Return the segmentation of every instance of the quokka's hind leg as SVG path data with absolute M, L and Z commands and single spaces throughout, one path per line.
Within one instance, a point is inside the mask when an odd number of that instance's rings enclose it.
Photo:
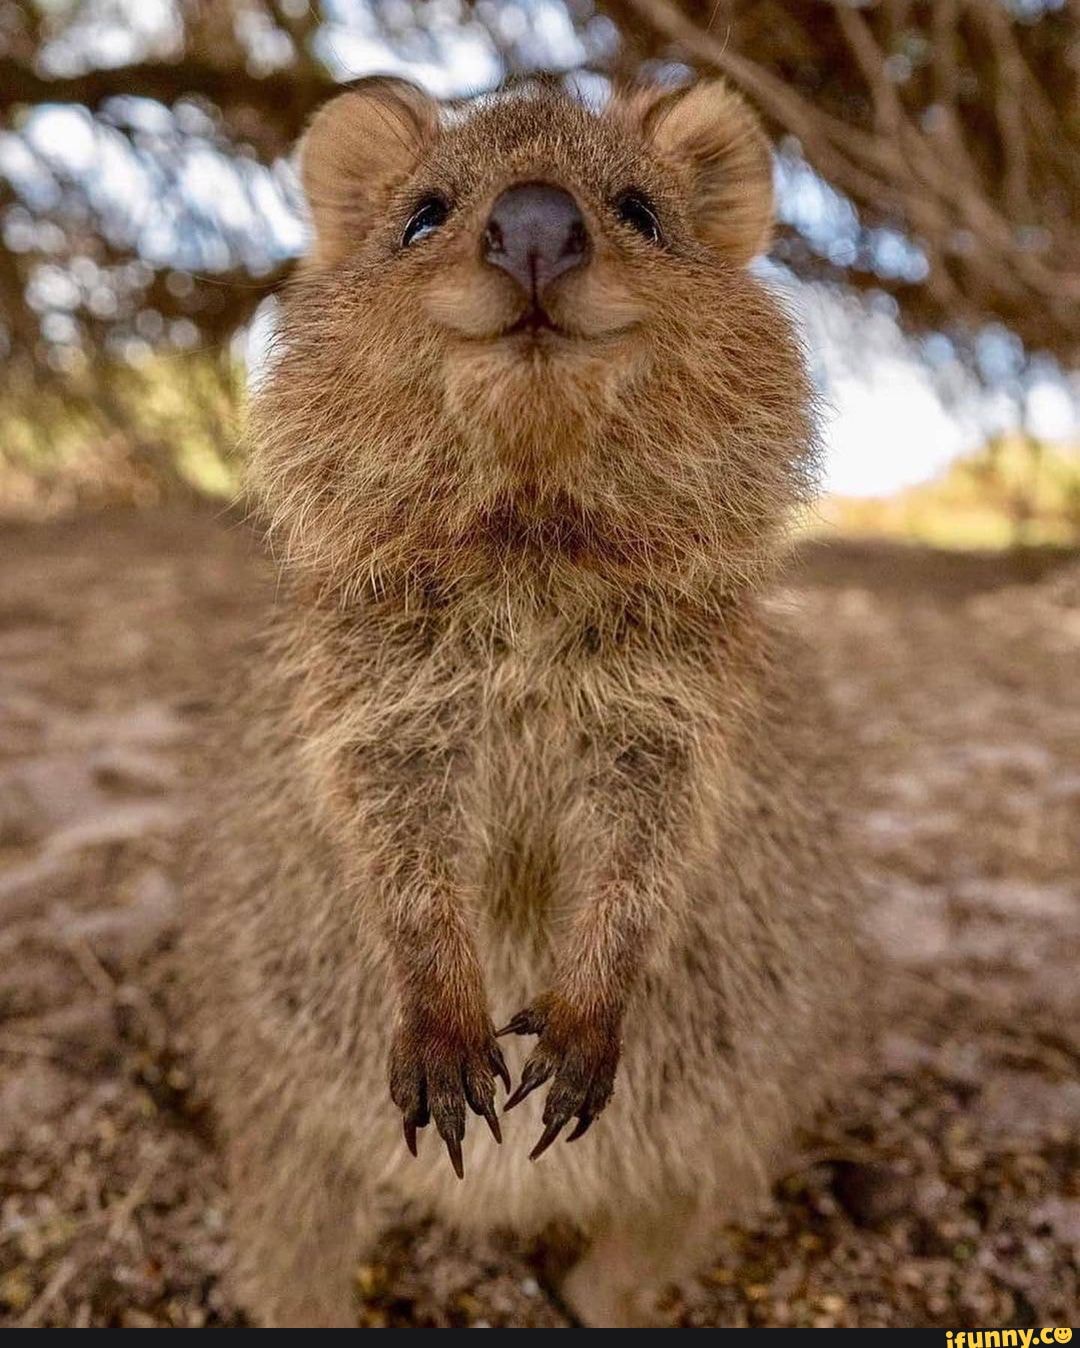
M 355 1278 L 358 1262 L 379 1236 L 381 1227 L 377 1207 L 358 1176 L 326 1146 L 313 1144 L 308 1136 L 298 1140 L 287 1125 L 276 1135 L 257 1127 L 235 1137 L 227 1153 L 232 1206 L 233 1261 L 230 1282 L 239 1303 L 254 1321 L 268 1327 L 356 1327 Z
M 586 1327 L 605 1328 L 653 1327 L 663 1321 L 656 1305 L 666 1287 L 694 1272 L 715 1222 L 690 1199 L 650 1213 L 624 1213 L 604 1220 L 581 1260 L 570 1269 L 559 1290 L 564 1302 Z

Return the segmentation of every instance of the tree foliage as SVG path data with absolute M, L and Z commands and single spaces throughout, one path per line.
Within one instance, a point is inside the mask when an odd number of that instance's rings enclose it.
M 890 293 L 908 329 L 970 335 L 991 322 L 1069 365 L 1080 350 L 1080 117 L 1077 6 L 1057 0 L 595 0 L 366 0 L 161 0 L 0 0 L 0 313 L 10 376 L 25 378 L 150 346 L 222 345 L 288 267 L 297 243 L 259 230 L 268 200 L 289 198 L 283 159 L 314 108 L 355 69 L 347 54 L 359 50 L 369 69 L 404 60 L 429 71 L 445 67 L 450 43 L 467 41 L 488 79 L 543 64 L 621 78 L 670 77 L 673 65 L 722 72 L 756 104 L 775 140 L 786 194 L 774 255 L 798 276 Z M 196 187 L 214 179 L 215 156 L 231 164 L 232 215 Z M 103 163 L 125 164 L 133 189 L 107 192 Z M 74 159 L 63 139 L 77 128 L 90 149 Z M 813 219 L 798 205 L 809 184 L 818 205 Z M 823 228 L 820 201 L 831 205 Z

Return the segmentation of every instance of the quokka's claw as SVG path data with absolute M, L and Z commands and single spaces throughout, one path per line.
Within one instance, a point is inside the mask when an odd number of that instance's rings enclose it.
M 575 1141 L 584 1135 L 593 1122 L 595 1116 L 589 1113 L 582 1113 L 579 1117 L 577 1123 L 572 1131 L 566 1137 L 566 1142 L 571 1142 Z
M 496 1031 L 496 1036 L 501 1037 L 511 1034 L 529 1034 L 534 1032 L 531 1026 L 531 1018 L 528 1011 L 523 1011 L 518 1013 L 502 1028 Z
M 505 1102 L 504 1107 L 504 1113 L 512 1109 L 523 1100 L 524 1100 L 534 1087 L 522 1082 Z
M 482 1116 L 485 1120 L 496 1142 L 500 1144 L 502 1143 L 501 1129 L 496 1115 L 492 1106 L 488 1106 L 482 1112 Z
M 553 1068 L 549 1065 L 531 1058 L 526 1064 L 523 1072 L 521 1081 L 517 1088 L 504 1105 L 504 1112 L 513 1108 L 522 1101 L 549 1078 Z
M 538 1142 L 529 1155 L 530 1160 L 537 1160 L 556 1139 L 566 1123 L 565 1118 L 558 1118 L 547 1124 Z
M 497 1045 L 492 1045 L 491 1056 L 492 1068 L 502 1081 L 505 1091 L 509 1094 L 511 1090 L 511 1077 L 502 1053 Z
M 464 1170 L 461 1143 L 459 1139 L 447 1136 L 444 1140 L 453 1169 L 459 1180 L 464 1180 Z
M 501 1030 L 497 1031 L 497 1038 L 508 1034 L 531 1035 L 538 1035 L 543 1032 L 547 1019 L 547 1010 L 544 1002 L 540 1001 L 527 1006 L 514 1015 Z
M 407 1118 L 403 1120 L 403 1128 L 405 1141 L 408 1149 L 414 1158 L 418 1156 L 417 1141 L 417 1130 L 416 1123 L 412 1120 Z

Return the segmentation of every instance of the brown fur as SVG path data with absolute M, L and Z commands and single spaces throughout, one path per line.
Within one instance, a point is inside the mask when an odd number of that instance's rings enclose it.
M 723 86 L 621 96 L 596 115 L 549 85 L 528 85 L 445 116 L 408 86 L 376 80 L 343 95 L 317 116 L 301 152 L 318 242 L 286 302 L 280 353 L 255 408 L 251 478 L 286 580 L 273 647 L 252 661 L 243 745 L 229 756 L 196 896 L 189 959 L 200 1008 L 202 1059 L 221 1116 L 234 1194 L 239 1288 L 254 1312 L 271 1323 L 348 1323 L 352 1263 L 402 1203 L 462 1226 L 508 1225 L 528 1232 L 567 1218 L 594 1240 L 565 1292 L 590 1323 L 646 1323 L 663 1282 L 688 1271 L 708 1230 L 759 1196 L 794 1124 L 820 1100 L 850 1004 L 850 887 L 830 802 L 829 730 L 808 662 L 762 602 L 792 507 L 804 497 L 813 467 L 807 378 L 786 317 L 744 264 L 767 236 L 771 206 L 768 153 L 750 112 Z M 497 192 L 520 180 L 555 181 L 578 199 L 593 238 L 590 264 L 559 279 L 547 306 L 562 332 L 507 336 L 523 302 L 506 276 L 481 263 L 476 242 Z M 504 1037 L 515 1078 L 538 1087 L 505 1121 L 501 1148 L 475 1113 L 493 1115 L 499 1063 L 493 1015 L 536 1042 Z M 660 248 L 619 222 L 610 203 L 630 186 L 650 193 L 665 230 Z M 435 188 L 454 205 L 443 228 L 407 250 L 399 242 L 417 199 Z M 529 1162 L 528 1150 L 548 1122 L 599 1117 L 587 1137 Z M 401 1140 L 432 1114 L 415 1161 Z M 452 1155 L 463 1146 L 466 1180 L 456 1180 L 436 1130 Z

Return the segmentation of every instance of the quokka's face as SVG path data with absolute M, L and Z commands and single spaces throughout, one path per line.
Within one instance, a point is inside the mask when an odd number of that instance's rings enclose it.
M 697 585 L 724 565 L 734 575 L 751 575 L 805 476 L 807 389 L 789 325 L 746 264 L 766 245 L 771 225 L 771 160 L 765 136 L 741 99 L 720 83 L 616 93 L 600 112 L 585 107 L 554 84 L 532 83 L 459 105 L 442 106 L 408 83 L 382 78 L 362 81 L 319 111 L 300 146 L 299 163 L 313 222 L 312 245 L 286 303 L 279 360 L 256 406 L 252 479 L 295 555 L 350 579 L 378 568 L 447 569 L 492 548 L 501 558 L 521 540 L 609 573 Z
M 386 351 L 408 345 L 439 365 L 450 407 L 472 425 L 490 418 L 496 427 L 525 410 L 518 400 L 544 397 L 546 415 L 562 428 L 577 415 L 599 414 L 643 366 L 668 358 L 674 344 L 686 357 L 701 336 L 698 314 L 738 306 L 744 265 L 766 244 L 771 222 L 771 166 L 766 140 L 742 100 L 717 83 L 680 91 L 647 90 L 615 97 L 601 114 L 585 108 L 554 86 L 528 85 L 457 107 L 441 107 L 412 86 L 395 79 L 366 80 L 322 110 L 302 143 L 301 166 L 316 231 L 308 267 L 354 286 L 337 294 Z

